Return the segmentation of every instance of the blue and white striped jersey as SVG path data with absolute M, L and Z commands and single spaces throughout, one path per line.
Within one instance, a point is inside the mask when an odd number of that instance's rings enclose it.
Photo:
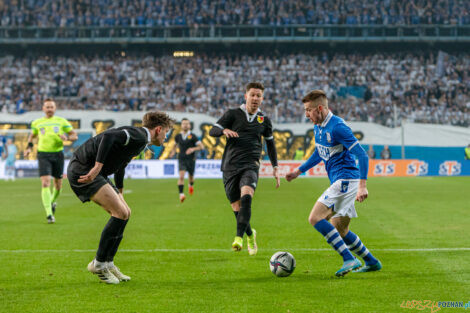
M 301 172 L 305 172 L 310 168 L 314 166 L 323 160 L 331 184 L 340 179 L 367 179 L 368 161 L 367 156 L 349 127 L 346 124 L 342 118 L 334 115 L 330 111 L 321 125 L 314 125 L 314 131 L 316 148 L 313 155 L 299 168 Z M 353 151 L 355 155 L 359 154 L 361 158 L 366 157 L 366 166 L 359 171 L 353 156 Z

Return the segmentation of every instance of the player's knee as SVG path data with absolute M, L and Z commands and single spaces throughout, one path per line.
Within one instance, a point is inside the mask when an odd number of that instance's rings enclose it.
M 316 216 L 312 214 L 310 216 L 309 214 L 308 221 L 312 226 L 316 225 L 319 221 L 320 219 Z
M 50 186 L 50 180 L 44 179 L 42 179 L 41 182 L 43 188 L 51 187 Z

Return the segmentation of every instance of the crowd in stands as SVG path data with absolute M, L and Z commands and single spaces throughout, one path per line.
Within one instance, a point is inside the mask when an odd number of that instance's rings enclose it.
M 102 110 L 118 111 L 139 110 L 145 111 L 154 109 L 203 113 L 218 117 L 229 107 L 235 107 L 243 103 L 244 85 L 251 81 L 262 81 L 266 87 L 263 108 L 277 123 L 305 122 L 301 98 L 312 89 L 322 89 L 327 92 L 332 110 L 348 121 L 368 121 L 394 127 L 403 118 L 411 122 L 437 123 L 464 126 L 470 126 L 470 54 L 465 53 L 452 57 L 441 52 L 442 55 L 432 54 L 326 54 L 314 55 L 300 54 L 272 56 L 234 55 L 197 55 L 191 58 L 176 58 L 169 56 L 136 55 L 132 56 L 30 57 L 18 58 L 7 56 L 0 58 L 0 112 L 20 113 L 41 109 L 43 99 L 50 96 L 56 99 L 59 109 Z
M 70 27 L 75 26 L 99 26 L 103 27 L 124 26 L 158 26 L 181 25 L 190 26 L 213 25 L 256 25 L 329 24 L 336 25 L 340 24 L 353 25 L 358 24 L 375 25 L 410 25 L 423 24 L 466 25 L 470 24 L 470 1 L 466 0 L 307 0 L 300 1 L 274 0 L 143 0 L 136 1 L 128 0 L 0 0 L 0 26 Z

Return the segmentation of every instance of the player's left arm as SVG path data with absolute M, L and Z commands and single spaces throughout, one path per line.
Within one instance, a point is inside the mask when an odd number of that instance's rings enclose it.
M 204 150 L 205 148 L 204 146 L 200 140 L 196 139 L 197 141 L 193 144 L 195 144 L 195 146 L 187 149 L 186 152 L 188 155 L 194 152 Z
M 347 125 L 343 124 L 338 124 L 333 131 L 333 135 L 335 139 L 339 142 L 353 154 L 357 157 L 359 163 L 360 179 L 358 191 L 356 196 L 356 200 L 360 202 L 364 201 L 368 196 L 368 191 L 366 186 L 369 164 L 369 160 L 368 156 L 366 152 L 362 147 L 357 139 L 354 135 L 351 130 Z
M 74 131 L 72 126 L 68 120 L 64 119 L 63 122 L 62 128 L 63 132 L 67 134 L 67 136 L 66 136 L 63 134 L 60 136 L 63 141 L 67 140 L 70 141 L 76 141 L 78 138 L 78 136 L 76 132 Z
M 115 171 L 114 177 L 115 185 L 118 189 L 121 194 L 123 193 L 123 185 L 125 173 L 125 169 L 127 165 L 128 164 L 126 164 L 116 172 Z
M 272 124 L 269 118 L 266 117 L 265 120 L 266 125 L 264 131 L 263 136 L 266 142 L 266 144 L 268 156 L 272 165 L 273 169 L 273 175 L 276 181 L 276 188 L 279 188 L 280 184 L 280 177 L 278 169 L 278 164 L 277 153 L 274 140 Z

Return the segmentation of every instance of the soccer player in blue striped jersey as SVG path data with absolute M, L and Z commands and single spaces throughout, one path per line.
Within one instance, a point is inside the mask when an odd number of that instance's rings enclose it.
M 360 202 L 364 201 L 368 195 L 366 184 L 368 169 L 368 157 L 349 127 L 345 124 L 344 120 L 332 114 L 328 107 L 328 102 L 325 92 L 321 90 L 313 90 L 302 99 L 304 105 L 306 117 L 315 124 L 314 129 L 316 148 L 314 152 L 307 161 L 294 171 L 286 175 L 287 181 L 291 181 L 314 166 L 323 161 L 331 184 L 329 188 L 319 197 L 310 214 L 309 221 L 317 231 L 321 233 L 327 241 L 343 258 L 343 266 L 336 272 L 336 276 L 343 276 L 352 271 L 359 272 L 379 271 L 382 267 L 380 261 L 376 259 L 364 245 L 356 234 L 349 230 L 350 219 L 358 216 L 354 205 L 356 200 Z M 365 266 L 352 255 L 351 250 L 365 261 Z M 359 162 L 359 168 L 356 167 L 356 162 L 352 155 L 356 156 Z

